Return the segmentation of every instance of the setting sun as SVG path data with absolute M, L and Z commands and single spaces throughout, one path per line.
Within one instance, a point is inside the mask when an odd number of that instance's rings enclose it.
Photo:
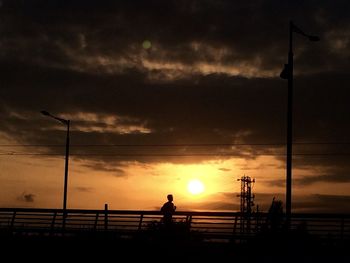
M 190 181 L 189 182 L 187 186 L 189 192 L 194 195 L 202 193 L 204 190 L 204 185 L 201 181 L 197 179 L 194 179 Z

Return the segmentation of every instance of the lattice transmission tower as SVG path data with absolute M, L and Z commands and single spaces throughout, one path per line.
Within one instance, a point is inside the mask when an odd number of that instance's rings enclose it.
M 237 181 L 241 181 L 241 193 L 237 196 L 240 197 L 240 207 L 241 217 L 240 222 L 241 228 L 241 232 L 250 232 L 250 223 L 252 210 L 252 206 L 254 206 L 254 200 L 255 196 L 252 192 L 252 184 L 256 183 L 255 182 L 255 179 L 251 179 L 251 177 L 243 175 L 240 179 L 237 179 Z

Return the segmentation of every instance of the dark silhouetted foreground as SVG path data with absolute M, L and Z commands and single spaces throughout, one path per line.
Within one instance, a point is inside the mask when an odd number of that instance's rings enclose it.
M 67 210 L 67 216 L 63 217 L 63 211 L 59 209 L 0 208 L 0 233 L 1 249 L 3 257 L 8 256 L 12 259 L 22 258 L 27 261 L 33 259 L 35 263 L 39 260 L 47 262 L 52 258 L 66 260 L 74 256 L 80 261 L 97 257 L 99 262 L 104 259 L 112 259 L 116 262 L 140 260 L 165 262 L 169 259 L 184 262 L 197 262 L 211 260 L 220 262 L 228 259 L 233 262 L 288 262 L 350 262 L 347 250 L 350 246 L 350 215 L 340 214 L 292 214 L 293 231 L 286 231 L 285 220 L 278 202 L 272 206 L 270 213 L 251 213 L 250 218 L 250 229 L 241 228 L 241 223 L 248 217 L 236 212 L 210 212 L 176 211 L 173 215 L 170 226 L 162 221 L 163 213 L 159 211 L 95 210 Z
M 206 262 L 210 261 L 221 262 L 228 260 L 232 262 L 277 262 L 350 262 L 348 251 L 349 243 L 345 242 L 336 244 L 320 242 L 301 230 L 288 234 L 281 232 L 265 233 L 243 243 L 228 242 L 224 243 L 207 242 L 186 231 L 186 227 L 174 225 L 174 229 L 164 231 L 161 226 L 153 228 L 143 234 L 132 239 L 123 239 L 110 233 L 94 233 L 71 236 L 48 236 L 8 235 L 3 232 L 1 236 L 3 256 L 13 256 L 18 259 L 41 261 L 47 260 L 49 255 L 54 255 L 55 260 L 63 260 L 68 257 L 83 260 L 88 260 L 94 258 L 101 260 L 113 259 L 114 262 L 132 262 L 136 260 L 163 262 L 168 258 L 172 261 L 189 262 Z

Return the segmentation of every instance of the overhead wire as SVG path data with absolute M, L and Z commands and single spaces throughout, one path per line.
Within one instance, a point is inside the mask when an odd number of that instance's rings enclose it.
M 278 142 L 276 143 L 209 143 L 187 144 L 70 144 L 71 147 L 204 147 L 227 146 L 283 146 L 287 143 Z M 65 147 L 65 144 L 0 144 L 0 147 Z M 294 145 L 350 145 L 350 142 L 293 142 Z
M 104 153 L 97 154 L 93 153 L 71 153 L 70 156 L 105 156 L 128 157 L 186 157 L 215 156 L 219 157 L 232 156 L 248 157 L 253 156 L 286 156 L 286 153 L 277 154 L 279 153 L 262 153 L 242 154 L 238 153 L 234 154 L 230 153 L 204 153 L 182 154 L 136 154 L 138 153 L 126 154 L 112 153 L 108 154 Z M 5 155 L 10 156 L 60 156 L 63 154 L 55 153 L 23 153 L 10 152 L 6 153 L 0 153 L 0 157 Z M 292 156 L 350 156 L 350 153 L 293 153 Z
M 285 156 L 285 153 L 247 152 L 249 153 L 232 153 L 228 152 L 214 153 L 200 153 L 196 152 L 188 153 L 113 153 L 76 153 L 72 152 L 70 156 L 97 156 L 133 157 L 189 157 L 204 156 L 202 157 L 211 156 L 223 157 L 236 156 L 246 157 L 257 156 Z M 117 147 L 126 148 L 128 147 L 133 148 L 137 147 L 144 148 L 150 147 L 159 148 L 194 147 L 222 147 L 261 146 L 285 146 L 285 143 L 209 143 L 187 144 L 71 144 L 70 148 L 89 147 Z M 66 147 L 66 145 L 56 144 L 0 144 L 3 149 L 0 153 L 0 156 L 59 156 L 63 154 L 59 153 L 31 152 L 26 152 L 10 151 L 3 148 L 12 148 L 41 147 L 47 148 L 56 147 Z M 294 156 L 349 156 L 350 152 L 331 152 L 327 153 L 313 152 L 297 152 L 292 154 Z M 292 144 L 301 146 L 306 145 L 343 145 L 345 146 L 350 145 L 350 142 L 339 142 L 333 141 L 329 142 L 323 141 L 325 142 L 296 142 Z

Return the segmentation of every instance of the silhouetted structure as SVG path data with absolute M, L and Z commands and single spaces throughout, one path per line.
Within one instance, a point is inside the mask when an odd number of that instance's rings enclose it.
M 167 197 L 168 201 L 162 205 L 161 211 L 163 214 L 163 221 L 166 226 L 169 226 L 172 222 L 172 216 L 174 213 L 176 209 L 176 207 L 173 203 L 173 196 L 172 194 L 168 194 Z
M 266 222 L 262 226 L 254 220 L 254 214 L 252 210 L 251 227 L 250 232 L 241 233 L 239 226 L 236 227 L 241 217 L 241 212 L 176 211 L 176 222 L 172 222 L 171 229 L 165 228 L 163 222 L 159 222 L 160 211 L 110 210 L 106 208 L 99 210 L 67 209 L 67 218 L 64 218 L 62 209 L 5 208 L 0 208 L 0 241 L 5 244 L 16 238 L 28 240 L 22 244 L 29 244 L 32 238 L 44 237 L 53 241 L 61 239 L 63 243 L 68 239 L 74 240 L 74 246 L 79 240 L 96 241 L 106 240 L 110 243 L 136 241 L 143 245 L 147 243 L 152 244 L 169 245 L 168 240 L 172 244 L 179 244 L 197 242 L 204 242 L 211 246 L 215 243 L 230 244 L 246 243 L 250 240 L 259 246 L 267 244 L 263 252 L 270 251 L 271 240 L 274 245 L 288 244 L 300 247 L 300 240 L 318 241 L 312 244 L 350 246 L 350 214 L 303 214 L 293 213 L 292 225 L 299 228 L 295 231 L 290 233 L 284 232 L 284 216 L 281 217 L 282 202 L 277 202 L 272 205 L 269 213 L 259 212 L 259 222 Z M 271 231 L 271 221 L 273 226 L 277 231 Z M 252 241 L 255 235 L 258 240 Z M 307 224 L 307 234 L 304 232 Z
M 69 151 L 70 139 L 69 135 L 70 131 L 70 120 L 62 119 L 64 118 L 57 117 L 48 112 L 44 110 L 40 112 L 45 116 L 47 116 L 56 120 L 62 123 L 67 126 L 66 136 L 66 140 L 65 159 L 65 166 L 64 183 L 64 187 L 63 206 L 64 216 L 66 215 L 67 203 L 67 197 L 68 177 L 68 171 L 69 155 Z
M 280 74 L 280 78 L 288 80 L 288 89 L 287 112 L 287 145 L 286 149 L 287 153 L 286 158 L 286 211 L 287 227 L 290 228 L 291 214 L 292 188 L 292 154 L 293 134 L 292 136 L 293 129 L 292 124 L 293 126 L 293 32 L 297 33 L 307 38 L 311 41 L 320 41 L 319 37 L 310 35 L 305 33 L 292 22 L 294 21 L 289 21 L 289 42 L 288 63 L 284 65 L 284 69 Z
M 243 176 L 239 179 L 236 180 L 241 181 L 241 193 L 237 196 L 241 198 L 240 207 L 240 211 L 242 216 L 241 219 L 241 232 L 249 232 L 250 230 L 250 223 L 251 211 L 252 213 L 251 207 L 254 206 L 254 195 L 252 194 L 251 187 L 252 189 L 251 184 L 255 182 L 255 179 L 252 179 L 248 176 Z
M 276 231 L 282 228 L 283 224 L 283 202 L 280 200 L 275 200 L 275 196 L 272 201 L 271 205 L 268 212 L 267 220 L 267 224 L 270 230 L 272 231 Z

